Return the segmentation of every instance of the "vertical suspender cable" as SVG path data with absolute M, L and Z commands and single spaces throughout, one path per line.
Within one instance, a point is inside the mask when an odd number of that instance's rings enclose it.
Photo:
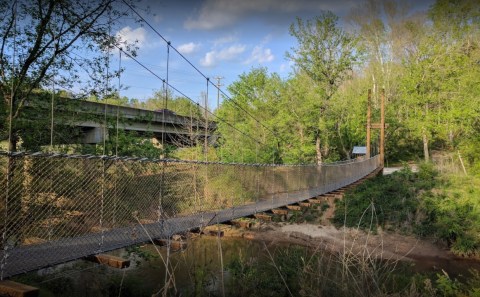
M 206 87 L 205 106 L 205 122 L 204 149 L 204 161 L 208 162 L 208 124 L 209 126 L 208 119 L 208 106 L 209 86 L 209 79 L 207 76 L 206 81 Z
M 101 196 L 100 219 L 99 223 L 101 231 L 101 235 L 100 250 L 103 245 L 104 241 L 104 229 L 103 224 L 104 216 L 105 198 L 106 176 L 106 168 L 105 164 L 106 160 L 105 158 L 106 152 L 107 125 L 107 108 L 109 85 L 110 87 L 109 81 L 110 71 L 109 73 L 110 61 L 110 44 L 107 44 L 108 48 L 106 52 L 106 77 L 104 95 L 104 118 L 103 141 L 103 156 L 101 160 L 102 162 L 102 179 Z M 111 6 L 108 9 L 108 36 L 110 39 L 111 33 Z
M 164 107 L 162 115 L 162 124 L 163 128 L 162 135 L 162 142 L 163 158 L 167 157 L 165 145 L 165 132 L 166 134 L 165 125 L 165 115 L 167 111 L 168 105 L 168 97 L 169 75 L 169 65 L 170 47 L 171 43 L 167 41 L 167 50 L 166 73 L 166 83 L 164 83 L 165 89 L 165 100 Z M 169 283 L 168 282 L 169 270 L 169 264 L 170 242 L 170 230 L 165 230 L 167 235 L 167 254 L 165 267 L 166 271 L 165 278 L 165 284 Z M 161 203 L 163 203 L 163 197 L 165 185 L 165 168 L 168 163 L 164 162 L 162 167 L 161 184 Z M 166 227 L 162 224 L 164 228 Z
M 13 23 L 14 21 L 13 30 L 13 43 L 12 66 L 11 89 L 10 99 L 10 103 L 9 110 L 10 108 L 9 117 L 9 138 L 8 151 L 11 153 L 14 149 L 12 144 L 13 138 L 13 109 L 14 103 L 15 91 L 16 63 L 15 59 L 16 55 L 16 37 L 17 23 L 16 19 L 17 7 L 17 2 L 15 1 L 12 8 L 13 15 L 11 16 L 14 18 Z
M 53 77 L 52 82 L 52 87 L 51 106 L 51 114 L 50 133 L 50 149 L 53 153 L 53 142 L 54 134 L 53 136 L 54 130 L 54 108 L 55 90 L 55 77 Z
M 121 67 L 122 51 L 120 47 L 119 52 L 118 77 L 118 92 L 117 90 L 118 101 L 116 111 L 116 125 L 115 148 L 115 157 L 118 157 L 118 152 L 119 132 L 119 110 L 120 106 L 119 106 L 121 98 L 120 89 L 121 91 Z M 118 172 L 116 169 L 115 172 L 114 195 L 114 201 L 112 219 L 112 223 L 114 227 L 116 225 L 116 221 L 117 199 L 118 192 L 117 191 L 118 181 L 119 175 L 118 177 Z M 118 158 L 114 161 L 118 164 Z
M 121 98 L 120 89 L 121 91 L 121 71 L 122 63 L 121 65 L 122 55 L 122 51 L 123 50 L 119 49 L 119 55 L 118 74 L 118 93 L 117 91 L 119 101 L 117 105 L 116 116 L 116 139 L 115 144 L 116 142 L 115 149 L 115 156 L 118 157 L 118 150 L 119 130 L 119 105 Z
M 11 182 L 12 184 L 14 160 L 11 154 L 15 148 L 12 143 L 13 139 L 13 109 L 15 93 L 14 89 L 15 87 L 15 75 L 16 70 L 15 68 L 16 46 L 17 22 L 16 18 L 17 16 L 17 2 L 15 1 L 12 7 L 13 29 L 13 43 L 12 66 L 11 88 L 9 112 L 9 119 L 8 142 L 7 181 L 5 197 L 4 214 L 4 223 L 2 237 L 2 243 L 3 253 L 0 266 L 0 280 L 3 280 L 4 276 L 4 272 L 7 262 L 8 253 L 7 238 L 9 236 L 8 231 L 9 219 L 8 211 Z
M 167 43 L 167 53 L 166 70 L 166 78 L 167 88 L 169 84 L 169 63 L 170 49 L 171 43 L 169 40 Z M 167 109 L 168 107 L 168 92 L 166 92 L 165 95 L 165 103 L 164 108 Z

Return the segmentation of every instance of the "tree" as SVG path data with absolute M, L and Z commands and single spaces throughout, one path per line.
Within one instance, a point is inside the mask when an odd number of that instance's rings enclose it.
M 179 96 L 174 96 L 173 92 L 167 91 L 167 98 L 165 98 L 165 89 L 162 88 L 161 90 L 154 92 L 153 96 L 142 102 L 135 102 L 132 106 L 139 108 L 143 108 L 153 110 L 165 109 L 165 107 L 179 115 L 187 116 L 189 117 L 191 116 L 196 119 L 200 119 L 204 117 L 204 113 L 199 105 L 195 103 L 189 99 L 185 97 Z M 169 100 L 166 105 L 165 99 Z
M 76 83 L 81 83 L 81 74 L 88 73 L 89 81 L 83 86 L 83 91 L 88 94 L 105 94 L 111 91 L 105 82 L 117 74 L 116 72 L 106 73 L 105 69 L 108 65 L 109 60 L 108 49 L 120 45 L 120 40 L 112 36 L 111 31 L 112 27 L 120 18 L 128 13 L 117 0 L 101 0 L 97 1 L 79 0 L 39 0 L 33 1 L 17 0 L 12 2 L 2 1 L 0 5 L 0 14 L 2 18 L 0 26 L 0 94 L 3 98 L 2 102 L 7 111 L 2 122 L 4 137 L 8 133 L 9 143 L 9 151 L 16 151 L 20 130 L 15 120 L 19 118 L 25 105 L 34 91 L 55 84 L 57 88 L 69 89 Z M 134 46 L 125 43 L 122 48 L 134 54 Z M 9 117 L 12 121 L 12 129 L 8 128 Z
M 338 17 L 331 12 L 327 11 L 312 20 L 309 20 L 305 23 L 300 17 L 290 28 L 290 32 L 297 40 L 298 44 L 298 48 L 292 48 L 292 53 L 287 53 L 287 58 L 294 61 L 299 70 L 305 72 L 319 88 L 321 93 L 320 111 L 319 114 L 320 118 L 324 115 L 325 111 L 328 107 L 328 102 L 337 90 L 340 85 L 351 75 L 354 65 L 360 61 L 361 55 L 360 50 L 357 46 L 359 40 L 353 35 L 348 33 L 338 26 Z M 322 154 L 321 141 L 323 132 L 319 124 L 316 133 L 316 155 L 317 163 L 322 163 Z M 324 146 L 328 146 L 327 142 Z
M 416 26 L 409 29 L 414 32 L 417 39 L 416 45 L 403 60 L 404 67 L 406 71 L 401 79 L 402 93 L 407 104 L 405 111 L 405 124 L 414 135 L 422 139 L 423 147 L 423 154 L 426 161 L 430 159 L 429 152 L 433 144 L 436 148 L 453 150 L 461 143 L 470 142 L 475 136 L 475 123 L 478 118 L 479 91 L 478 82 L 480 54 L 478 35 L 479 30 L 478 21 L 478 6 L 472 2 L 442 1 L 435 2 L 429 13 L 432 23 L 425 23 L 422 31 Z
M 227 88 L 232 95 L 230 99 L 223 101 L 217 113 L 221 120 L 217 121 L 217 130 L 221 137 L 217 155 L 221 155 L 222 161 L 254 163 L 262 162 L 266 163 L 281 162 L 278 153 L 279 140 L 277 136 L 278 132 L 278 124 L 276 120 L 283 83 L 277 74 L 268 74 L 266 68 L 257 68 L 241 75 L 238 79 Z

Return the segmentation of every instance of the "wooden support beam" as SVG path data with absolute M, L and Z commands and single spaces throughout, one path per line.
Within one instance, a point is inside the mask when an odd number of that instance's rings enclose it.
M 2 280 L 4 281 L 0 281 L 0 296 L 21 297 L 35 297 L 39 295 L 39 290 L 38 288 L 19 283 L 8 280 Z
M 381 120 L 380 125 L 381 123 L 380 134 L 380 166 L 383 171 L 385 156 L 385 91 L 384 87 L 381 91 Z
M 229 226 L 222 224 L 218 224 L 214 225 L 207 226 L 202 230 L 202 234 L 206 235 L 213 236 L 223 237 L 225 234 L 224 229 L 229 228 L 231 228 L 231 226 Z
M 269 215 L 264 213 L 258 213 L 253 216 L 257 219 L 264 221 L 272 221 L 272 216 Z
M 286 207 L 290 210 L 301 211 L 302 209 L 302 207 L 298 205 L 286 205 Z
M 368 89 L 367 106 L 367 125 L 366 144 L 366 157 L 368 160 L 371 156 L 371 92 L 372 94 L 371 89 Z
M 35 237 L 29 237 L 24 239 L 24 244 L 27 245 L 32 245 L 45 243 L 48 241 L 46 240 L 41 238 Z
M 232 225 L 242 228 L 246 229 L 250 229 L 252 226 L 252 222 L 244 219 L 233 219 L 235 220 L 231 220 Z
M 341 198 L 344 196 L 340 194 L 330 193 L 326 193 L 321 195 L 320 196 L 320 197 L 333 198 Z
M 299 204 L 298 202 L 299 206 L 306 208 L 308 208 L 312 206 L 312 203 L 308 202 L 299 202 Z
M 114 268 L 118 268 L 121 269 L 126 268 L 130 266 L 130 260 L 123 259 L 123 258 L 111 255 L 105 254 L 99 254 L 95 255 L 92 255 L 85 258 L 89 261 L 95 262 L 97 263 L 106 265 Z
M 309 202 L 313 204 L 321 204 L 323 201 L 320 199 L 314 198 L 310 198 L 312 199 L 308 199 Z
M 275 209 L 272 209 L 271 212 L 278 215 L 287 215 L 288 213 L 288 209 L 284 209 L 279 208 Z
M 93 233 L 100 233 L 105 231 L 109 231 L 110 229 L 105 227 L 95 226 L 94 226 L 89 230 Z
M 380 129 L 382 128 L 382 124 L 380 123 L 372 123 L 371 126 L 372 129 Z M 388 128 L 389 126 L 390 125 L 386 123 L 385 126 L 385 128 Z
M 186 241 L 175 240 L 163 239 L 153 239 L 154 244 L 161 246 L 170 246 L 171 249 L 177 251 L 186 249 L 188 245 Z

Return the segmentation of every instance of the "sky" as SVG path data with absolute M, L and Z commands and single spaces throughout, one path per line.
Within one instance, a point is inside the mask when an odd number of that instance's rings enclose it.
M 216 84 L 217 77 L 221 77 L 221 88 L 226 92 L 226 86 L 237 80 L 242 73 L 248 73 L 252 68 L 265 67 L 271 72 L 276 72 L 282 77 L 288 77 L 292 70 L 292 64 L 284 55 L 297 45 L 296 41 L 289 33 L 289 26 L 299 17 L 305 20 L 312 18 L 328 9 L 340 17 L 340 24 L 346 26 L 342 19 L 358 6 L 360 1 L 348 0 L 217 0 L 161 1 L 145 0 L 137 5 L 136 10 L 157 31 L 206 76 Z M 147 25 L 131 21 L 122 21 L 114 33 L 123 40 L 136 43 L 138 47 L 137 59 L 163 79 L 167 77 L 167 44 Z M 162 82 L 132 60 L 124 57 L 119 61 L 119 53 L 112 52 L 112 67 L 119 67 L 119 62 L 124 69 L 120 81 L 122 86 L 121 95 L 141 100 L 145 100 L 162 88 Z M 203 105 L 200 94 L 207 91 L 206 79 L 171 49 L 168 60 L 168 79 L 170 84 L 187 96 Z M 208 90 L 209 108 L 214 109 L 217 104 L 217 90 L 210 86 Z M 414 10 L 425 10 L 432 4 L 433 0 L 415 1 Z

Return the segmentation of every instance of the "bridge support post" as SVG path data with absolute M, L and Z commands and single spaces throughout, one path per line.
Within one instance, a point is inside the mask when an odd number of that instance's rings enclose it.
M 368 160 L 371 156 L 371 89 L 368 89 L 367 106 L 367 125 L 366 144 L 366 157 Z
M 385 90 L 386 89 L 382 88 L 381 95 L 381 109 L 380 138 L 380 166 L 383 171 L 384 166 L 385 154 Z

